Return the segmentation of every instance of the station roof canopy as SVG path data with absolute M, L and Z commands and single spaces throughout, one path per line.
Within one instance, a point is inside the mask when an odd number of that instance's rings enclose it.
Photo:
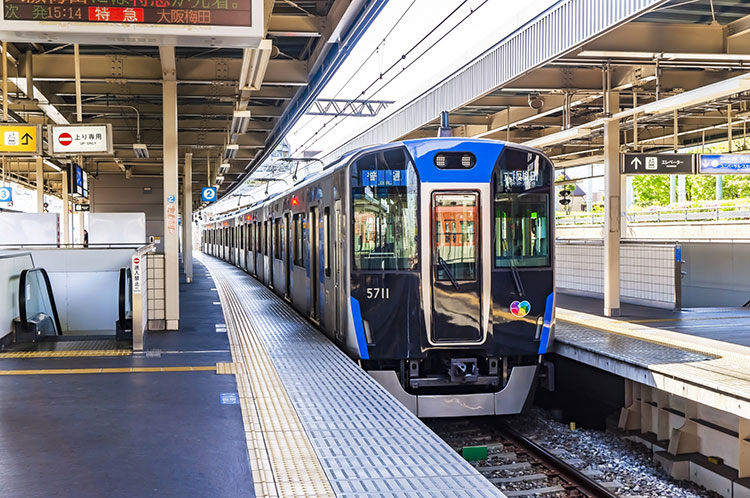
M 337 152 L 380 141 L 436 136 L 440 124 L 439 111 L 448 109 L 454 136 L 482 137 L 524 143 L 544 149 L 562 167 L 603 161 L 603 125 L 607 119 L 619 117 L 625 149 L 673 149 L 675 111 L 677 115 L 679 147 L 726 139 L 728 122 L 732 121 L 735 140 L 746 131 L 745 121 L 750 115 L 750 66 L 750 3 L 739 0 L 682 0 L 654 1 L 622 0 L 618 14 L 610 2 L 595 1 L 602 9 L 609 4 L 609 18 L 600 23 L 591 13 L 600 9 L 585 2 L 572 0 L 554 5 L 514 34 L 392 115 L 340 148 Z M 604 109 L 604 88 L 620 95 L 617 109 Z M 637 123 L 637 145 L 634 130 L 634 116 Z M 431 103 L 443 101 L 443 109 Z
M 258 48 L 176 47 L 174 60 L 178 90 L 178 120 L 180 159 L 187 152 L 193 152 L 193 185 L 197 193 L 203 185 L 214 183 L 221 164 L 229 164 L 221 170 L 220 192 L 227 192 L 244 176 L 247 167 L 265 146 L 269 136 L 289 104 L 307 84 L 310 72 L 319 65 L 328 48 L 328 43 L 341 24 L 352 23 L 352 9 L 362 9 L 367 2 L 344 0 L 263 0 L 265 9 L 264 30 L 265 39 Z M 131 176 L 162 176 L 162 63 L 159 46 L 139 45 L 82 45 L 78 46 L 80 61 L 80 88 L 83 124 L 110 123 L 113 129 L 114 156 L 85 157 L 84 168 L 92 175 L 116 173 Z M 76 99 L 75 48 L 73 44 L 14 42 L 8 39 L 10 121 L 48 124 L 77 122 Z M 5 173 L 22 183 L 32 183 L 35 174 L 32 161 L 8 158 Z M 149 157 L 137 157 L 133 144 L 146 145 Z M 34 92 L 30 97 L 27 93 L 27 74 L 33 80 Z M 60 182 L 53 179 L 44 183 L 59 192 Z

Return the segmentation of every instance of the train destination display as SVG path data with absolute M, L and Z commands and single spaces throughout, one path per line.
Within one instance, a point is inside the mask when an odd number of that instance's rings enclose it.
M 68 21 L 92 23 L 115 23 L 169 25 L 245 26 L 252 25 L 251 0 L 3 0 L 4 21 Z

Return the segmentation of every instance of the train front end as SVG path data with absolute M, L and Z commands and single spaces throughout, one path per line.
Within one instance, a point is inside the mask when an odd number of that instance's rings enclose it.
M 413 140 L 361 158 L 351 165 L 353 267 L 351 273 L 351 317 L 358 354 L 365 368 L 414 412 L 423 417 L 509 414 L 521 412 L 532 398 L 541 359 L 553 340 L 554 314 L 553 166 L 541 152 L 500 141 L 456 139 Z

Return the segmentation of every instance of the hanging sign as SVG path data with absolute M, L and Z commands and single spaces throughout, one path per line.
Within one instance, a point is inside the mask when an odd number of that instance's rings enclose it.
M 0 124 L 0 153 L 8 155 L 37 155 L 41 154 L 42 137 L 40 126 L 35 125 Z
M 85 155 L 99 155 L 106 154 L 108 155 L 113 153 L 112 141 L 112 132 L 110 123 L 101 125 L 51 125 L 48 140 L 48 146 L 51 154 L 58 156 Z
M 0 37 L 18 42 L 75 43 L 158 45 L 244 47 L 257 49 L 263 36 L 263 0 L 3 0 L 2 19 L 0 23 Z
M 697 154 L 673 154 L 673 153 L 661 154 L 627 153 L 622 155 L 621 161 L 622 167 L 622 173 L 627 175 L 650 174 L 694 174 Z
M 750 174 L 750 154 L 702 154 L 700 160 L 700 174 Z

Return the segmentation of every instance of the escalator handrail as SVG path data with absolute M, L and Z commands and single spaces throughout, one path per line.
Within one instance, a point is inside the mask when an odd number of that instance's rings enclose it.
M 127 273 L 131 270 L 126 267 L 122 267 L 119 272 L 118 297 L 118 317 L 121 324 L 124 324 L 126 319 L 126 312 L 125 308 L 126 302 L 126 292 L 129 290 L 126 288 L 127 278 Z
M 33 268 L 31 269 L 26 269 L 21 272 L 19 282 L 19 307 L 21 324 L 26 329 L 28 329 L 28 318 L 26 312 L 26 283 L 28 272 L 40 272 L 44 279 L 46 288 L 48 293 L 55 323 L 58 335 L 63 335 L 52 288 L 48 274 L 44 268 Z

